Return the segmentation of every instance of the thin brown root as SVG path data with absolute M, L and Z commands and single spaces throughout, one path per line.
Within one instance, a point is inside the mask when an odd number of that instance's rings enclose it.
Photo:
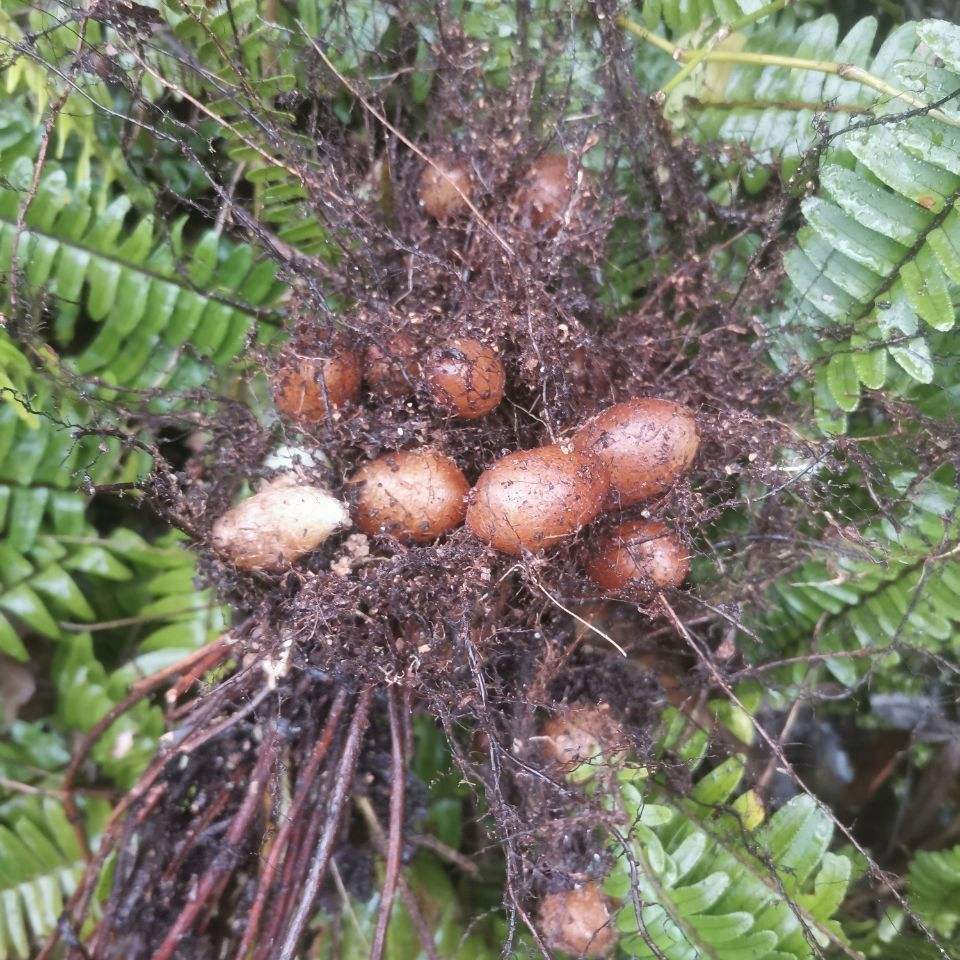
M 277 960 L 293 960 L 299 942 L 310 916 L 317 893 L 331 857 L 336 836 L 339 830 L 345 802 L 352 787 L 363 736 L 369 722 L 369 716 L 373 693 L 372 688 L 366 688 L 360 693 L 350 725 L 340 762 L 335 773 L 333 789 L 325 819 L 325 828 L 302 887 L 296 909 L 287 928 L 287 934 L 277 955 Z
M 439 960 L 433 940 L 433 934 L 429 927 L 413 892 L 401 871 L 398 880 L 398 888 L 409 915 L 416 929 L 425 954 L 429 960 Z M 388 847 L 386 835 L 369 799 L 364 796 L 355 797 L 355 803 L 367 825 L 378 849 L 385 855 Z
M 276 836 L 259 882 L 255 899 L 250 911 L 245 931 L 236 955 L 237 960 L 242 960 L 250 950 L 255 940 L 264 908 L 278 867 L 283 856 L 288 851 L 288 842 L 294 825 L 299 822 L 316 780 L 322 763 L 328 752 L 340 722 L 347 700 L 347 691 L 341 688 L 337 693 L 331 706 L 325 725 L 301 774 L 297 791 L 287 816 Z
M 389 835 L 387 846 L 386 872 L 381 897 L 375 931 L 370 953 L 370 960 L 381 960 L 396 891 L 400 868 L 405 791 L 405 763 L 402 728 L 406 725 L 407 696 L 403 697 L 405 711 L 401 713 L 400 696 L 395 686 L 389 686 L 387 692 L 392 758 Z
M 78 773 L 96 744 L 104 734 L 117 720 L 174 676 L 181 675 L 192 675 L 196 667 L 201 664 L 208 669 L 225 659 L 231 649 L 226 637 L 220 637 L 171 665 L 135 682 L 126 696 L 109 710 L 84 736 L 75 750 L 64 776 L 62 789 L 64 809 L 86 860 L 90 861 L 92 856 L 81 815 L 76 803 L 75 784 Z
M 190 931 L 207 902 L 218 895 L 223 882 L 230 874 L 232 852 L 242 841 L 255 815 L 264 790 L 272 771 L 277 743 L 276 730 L 271 726 L 267 730 L 245 798 L 229 827 L 225 840 L 225 854 L 217 858 L 198 883 L 194 896 L 185 906 L 171 927 L 160 947 L 153 954 L 150 960 L 171 960 L 182 938 Z

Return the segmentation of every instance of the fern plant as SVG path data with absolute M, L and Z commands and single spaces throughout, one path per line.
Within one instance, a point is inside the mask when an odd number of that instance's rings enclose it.
M 149 43 L 133 42 L 106 18 L 89 23 L 88 43 L 117 59 L 97 65 L 79 55 L 70 6 L 15 3 L 0 11 L 6 102 L 0 106 L 0 273 L 4 305 L 28 306 L 41 336 L 20 344 L 0 333 L 0 440 L 0 651 L 22 662 L 37 648 L 49 653 L 52 706 L 42 719 L 16 719 L 0 744 L 0 777 L 17 785 L 0 804 L 0 957 L 26 958 L 52 926 L 81 869 L 76 835 L 55 798 L 73 743 L 121 700 L 134 682 L 219 634 L 227 616 L 195 582 L 195 561 L 174 536 L 145 539 L 131 511 L 107 521 L 90 510 L 90 485 L 137 480 L 150 464 L 115 440 L 74 439 L 65 424 L 90 423 L 87 400 L 54 397 L 46 374 L 88 378 L 100 401 L 130 390 L 159 391 L 157 406 L 217 375 L 233 383 L 236 359 L 252 339 L 270 340 L 285 291 L 273 263 L 252 245 L 232 240 L 229 209 L 215 226 L 198 214 L 166 224 L 155 200 L 165 176 L 188 198 L 207 197 L 205 171 L 236 187 L 236 200 L 282 245 L 334 262 L 330 229 L 311 201 L 309 174 L 322 175 L 325 162 L 304 123 L 305 90 L 322 89 L 323 106 L 349 130 L 358 105 L 341 78 L 317 71 L 316 43 L 343 77 L 365 91 L 385 91 L 401 122 L 418 125 L 438 69 L 436 29 L 418 7 L 376 3 L 161 0 L 138 12 L 156 27 Z M 779 172 L 798 200 L 804 224 L 786 258 L 786 302 L 767 316 L 769 351 L 783 371 L 814 368 L 820 427 L 836 433 L 874 390 L 934 399 L 922 389 L 938 384 L 936 416 L 955 409 L 956 372 L 948 355 L 960 277 L 959 150 L 960 28 L 936 20 L 904 25 L 877 43 L 878 20 L 867 16 L 841 37 L 837 20 L 818 4 L 772 0 L 643 0 L 636 20 L 622 24 L 647 44 L 638 66 L 659 90 L 666 115 L 681 133 L 723 148 L 715 196 L 750 200 Z M 630 765 L 615 777 L 578 772 L 616 826 L 604 839 L 614 865 L 605 889 L 616 901 L 621 955 L 682 960 L 783 960 L 857 949 L 837 917 L 851 877 L 850 859 L 832 852 L 833 821 L 812 797 L 793 798 L 768 818 L 756 794 L 742 790 L 748 762 L 738 755 L 701 774 L 687 795 L 660 773 Z M 772 586 L 759 651 L 741 637 L 741 653 L 821 652 L 833 677 L 854 686 L 865 661 L 842 654 L 886 650 L 889 663 L 918 649 L 955 654 L 960 619 L 956 489 L 951 475 L 922 482 L 896 477 L 906 505 L 860 530 L 863 550 L 811 561 Z M 609 52 L 592 8 L 537 2 L 518 7 L 468 0 L 452 10 L 484 59 L 478 97 L 510 82 L 521 41 L 551 60 L 542 81 L 544 96 L 563 96 L 570 115 L 596 100 Z M 408 874 L 442 955 L 493 956 L 444 869 L 420 858 Z M 112 725 L 91 754 L 99 786 L 128 787 L 153 751 L 165 722 L 160 708 L 146 701 Z M 918 854 L 909 868 L 907 892 L 912 909 L 944 938 L 955 937 L 958 850 Z M 325 949 L 340 956 L 366 956 L 379 905 L 350 901 Z M 686 736 L 687 718 L 670 710 L 660 756 L 680 759 L 687 775 L 705 768 L 706 734 Z M 150 170 L 118 121 L 135 107 L 154 112 L 163 136 Z M 441 840 L 456 848 L 463 833 L 461 795 L 450 792 L 427 813 Z M 422 953 L 410 916 L 398 908 L 388 930 L 388 952 L 397 959 Z M 899 935 L 871 924 L 869 954 L 926 948 L 902 919 Z M 706 707 L 748 745 L 754 720 L 724 701 Z M 84 795 L 87 837 L 93 847 L 107 806 L 96 792 Z M 630 309 L 652 266 L 631 262 L 622 303 Z M 578 20 L 563 50 L 552 45 L 558 9 Z M 211 171 L 180 157 L 172 144 L 183 139 L 188 152 L 211 151 Z M 54 135 L 34 196 L 34 176 L 46 120 Z M 113 81 L 107 69 L 137 74 L 137 89 Z M 437 796 L 441 775 L 421 775 Z M 41 45 L 26 55 L 28 34 Z
M 910 490 L 899 515 L 875 523 L 862 532 L 863 548 L 827 554 L 828 559 L 815 559 L 774 583 L 767 604 L 769 614 L 762 630 L 771 646 L 765 653 L 792 654 L 816 634 L 818 654 L 861 650 L 879 653 L 893 645 L 889 667 L 913 650 L 953 655 L 958 651 L 960 612 L 960 567 L 953 550 L 960 532 L 956 486 L 930 479 Z M 826 659 L 827 666 L 836 679 L 851 686 L 868 668 L 861 660 L 839 657 Z M 749 639 L 743 638 L 751 657 L 762 657 L 765 651 L 754 649 Z M 791 672 L 801 676 L 804 667 L 798 665 Z
M 38 941 L 52 930 L 58 921 L 63 905 L 78 883 L 85 867 L 85 860 L 75 832 L 59 802 L 50 797 L 23 797 L 0 806 L 0 960 L 27 960 L 31 955 L 31 943 Z M 109 804 L 95 797 L 84 802 L 86 830 L 90 836 L 97 837 L 109 810 Z
M 183 242 L 184 220 L 175 224 L 169 238 L 156 240 L 154 218 L 148 215 L 127 229 L 130 201 L 123 195 L 98 212 L 91 201 L 88 187 L 69 185 L 66 174 L 58 170 L 44 177 L 27 213 L 25 230 L 20 231 L 16 257 L 22 268 L 26 291 L 52 297 L 56 306 L 54 341 L 70 352 L 80 309 L 97 327 L 96 336 L 71 359 L 78 374 L 95 375 L 111 383 L 145 389 L 166 386 L 173 390 L 194 387 L 207 377 L 200 355 L 221 366 L 234 359 L 245 345 L 259 307 L 272 302 L 284 289 L 275 280 L 275 263 L 256 259 L 251 246 L 226 244 L 216 231 L 209 231 L 189 249 Z M 0 270 L 7 272 L 13 266 L 19 204 L 32 174 L 30 160 L 22 157 L 7 168 L 8 188 L 0 189 Z M 184 355 L 186 343 L 197 356 Z
M 911 862 L 907 879 L 907 891 L 910 905 L 922 919 L 944 937 L 953 937 L 960 926 L 960 845 L 940 852 L 919 851 Z
M 720 140 L 747 150 L 751 161 L 743 168 L 746 185 L 756 190 L 766 182 L 770 164 L 781 164 L 786 178 L 796 173 L 802 157 L 823 138 L 818 168 L 804 174 L 820 187 L 801 204 L 806 223 L 784 261 L 792 289 L 785 306 L 771 318 L 771 355 L 784 370 L 811 363 L 817 368 L 817 403 L 820 426 L 832 432 L 845 429 L 845 415 L 857 409 L 863 389 L 903 391 L 933 381 L 940 335 L 954 327 L 960 222 L 954 209 L 960 186 L 960 114 L 953 96 L 960 87 L 960 26 L 932 20 L 902 24 L 872 53 L 877 24 L 872 17 L 860 21 L 839 41 L 836 17 L 829 15 L 797 25 L 790 14 L 754 25 L 750 16 L 741 18 L 742 29 L 723 32 L 721 42 L 698 42 L 691 48 L 665 41 L 629 20 L 625 24 L 647 40 L 664 44 L 687 64 L 663 89 L 671 91 L 669 116 L 707 142 Z M 750 13 L 767 15 L 783 4 L 766 4 Z
M 703 957 L 739 958 L 808 958 L 829 947 L 844 944 L 844 934 L 834 916 L 844 898 L 851 874 L 850 860 L 830 852 L 834 821 L 814 798 L 802 794 L 787 803 L 766 822 L 763 805 L 752 790 L 736 794 L 745 774 L 745 758 L 735 754 L 698 779 L 687 796 L 677 796 L 664 776 L 630 763 L 600 779 L 597 760 L 583 763 L 568 775 L 600 792 L 601 802 L 622 827 L 612 827 L 607 841 L 614 863 L 603 890 L 619 904 L 616 920 L 621 952 L 630 957 L 693 960 Z M 672 708 L 665 712 L 658 748 L 661 758 L 674 757 L 691 774 L 703 762 L 708 744 L 707 732 L 692 728 L 688 717 Z

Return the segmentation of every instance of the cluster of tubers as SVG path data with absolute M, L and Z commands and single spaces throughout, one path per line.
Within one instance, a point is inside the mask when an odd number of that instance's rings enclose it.
M 422 357 L 417 340 L 408 334 L 401 332 L 390 337 L 384 345 L 370 345 L 362 358 L 358 352 L 340 342 L 327 349 L 324 356 L 292 358 L 279 369 L 274 382 L 274 395 L 278 411 L 303 424 L 321 423 L 330 414 L 357 400 L 364 380 L 372 391 L 390 399 L 411 394 L 422 381 L 435 403 L 447 413 L 467 419 L 482 417 L 497 407 L 503 398 L 506 377 L 503 364 L 496 350 L 480 341 L 469 337 L 453 337 Z
M 494 348 L 470 337 L 454 337 L 422 357 L 418 340 L 403 331 L 391 335 L 384 344 L 371 344 L 363 356 L 344 343 L 335 343 L 320 356 L 293 356 L 278 372 L 273 385 L 277 407 L 284 414 L 303 423 L 317 423 L 358 398 L 364 378 L 371 390 L 390 398 L 412 393 L 419 384 L 425 385 L 436 404 L 449 413 L 466 419 L 480 418 L 495 409 L 504 397 L 505 373 L 500 357 Z M 520 217 L 535 230 L 544 230 L 556 225 L 575 200 L 576 175 L 572 160 L 563 154 L 546 153 L 533 163 L 519 183 L 512 206 Z M 467 213 L 475 181 L 467 162 L 460 160 L 425 165 L 419 183 L 419 204 L 430 217 L 443 223 Z
M 364 534 L 389 536 L 405 544 L 427 544 L 465 523 L 473 535 L 500 552 L 515 556 L 543 551 L 580 531 L 606 510 L 630 506 L 664 491 L 690 467 L 699 444 L 698 432 L 693 413 L 667 400 L 644 398 L 615 404 L 581 426 L 567 442 L 507 454 L 483 472 L 472 489 L 458 465 L 443 453 L 426 447 L 386 454 L 364 464 L 348 482 L 356 493 L 355 521 Z M 283 567 L 313 548 L 346 522 L 346 508 L 324 491 L 282 478 L 228 512 L 213 527 L 213 545 L 245 570 Z M 663 522 L 628 519 L 599 535 L 586 562 L 586 572 L 600 588 L 611 593 L 652 584 L 656 588 L 680 586 L 690 569 L 683 544 Z M 472 383 L 461 395 L 466 398 L 474 396 Z
M 669 400 L 638 397 L 607 408 L 582 425 L 567 441 L 507 454 L 483 472 L 472 489 L 459 466 L 443 452 L 428 448 L 392 452 L 364 464 L 347 483 L 355 495 L 354 521 L 364 534 L 390 537 L 405 544 L 428 544 L 464 523 L 475 538 L 512 557 L 543 551 L 579 532 L 606 511 L 626 509 L 661 494 L 691 467 L 700 441 L 693 413 Z M 471 336 L 455 336 L 430 348 L 409 332 L 401 330 L 361 352 L 339 339 L 317 356 L 289 355 L 273 378 L 277 410 L 301 424 L 319 423 L 357 400 L 364 382 L 373 394 L 395 399 L 422 389 L 449 415 L 469 420 L 480 419 L 497 408 L 505 396 L 506 372 L 497 348 Z M 243 569 L 281 569 L 316 546 L 346 522 L 346 506 L 319 489 L 283 478 L 238 505 L 214 524 L 212 541 L 217 550 Z M 606 592 L 679 586 L 690 568 L 682 542 L 659 521 L 625 521 L 599 534 L 586 564 L 587 574 Z M 542 155 L 519 181 L 512 207 L 530 226 L 542 231 L 556 223 L 575 202 L 576 175 L 569 157 L 550 153 Z M 467 163 L 455 161 L 425 166 L 419 182 L 419 203 L 430 217 L 445 222 L 466 212 L 476 181 Z
M 544 153 L 524 173 L 514 194 L 512 207 L 521 220 L 535 230 L 555 230 L 566 211 L 575 204 L 576 165 L 569 156 L 558 153 Z M 470 208 L 476 180 L 467 161 L 459 159 L 428 163 L 421 175 L 418 189 L 420 206 L 428 216 L 441 223 L 448 222 L 465 215 Z
M 540 902 L 537 915 L 538 927 L 548 948 L 567 954 L 595 958 L 606 957 L 615 949 L 618 938 L 614 922 L 615 906 L 596 881 L 588 881 L 571 889 L 548 893 Z M 547 717 L 537 738 L 543 756 L 562 773 L 571 774 L 584 769 L 608 769 L 614 776 L 620 762 L 626 755 L 626 738 L 623 726 L 603 707 L 579 702 L 564 712 Z
M 352 520 L 365 535 L 387 537 L 407 545 L 426 545 L 464 525 L 477 540 L 510 557 L 542 552 L 570 538 L 607 512 L 626 510 L 662 494 L 690 469 L 699 447 L 699 430 L 693 412 L 668 400 L 648 397 L 618 402 L 597 414 L 560 442 L 504 455 L 481 473 L 473 486 L 451 456 L 429 447 L 386 453 L 365 463 L 346 481 L 353 505 Z M 497 347 L 469 335 L 454 336 L 431 347 L 409 331 L 398 331 L 361 350 L 340 339 L 313 355 L 289 353 L 274 377 L 273 389 L 278 412 L 302 424 L 318 424 L 358 401 L 363 385 L 374 395 L 395 400 L 421 392 L 448 415 L 475 421 L 495 411 L 504 398 L 508 378 Z M 212 529 L 211 543 L 219 553 L 243 570 L 282 570 L 351 522 L 351 509 L 328 492 L 287 473 L 218 518 Z M 605 593 L 639 593 L 681 585 L 690 570 L 684 544 L 665 523 L 646 519 L 628 519 L 599 530 L 584 564 L 586 573 Z M 572 889 L 549 892 L 539 904 L 538 925 L 548 948 L 584 957 L 605 957 L 616 947 L 613 906 L 597 882 L 587 881 Z M 582 704 L 544 723 L 539 737 L 545 757 L 565 774 L 591 763 L 606 764 L 623 755 L 623 729 L 607 712 Z M 526 226 L 549 237 L 576 204 L 577 174 L 568 156 L 545 153 L 519 181 L 509 208 Z M 454 160 L 426 165 L 418 183 L 419 202 L 426 215 L 443 224 L 463 216 L 471 209 L 477 179 L 467 162 Z

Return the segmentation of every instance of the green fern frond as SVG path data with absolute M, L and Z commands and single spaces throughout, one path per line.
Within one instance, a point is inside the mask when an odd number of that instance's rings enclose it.
M 126 695 L 133 683 L 165 667 L 220 635 L 228 624 L 226 610 L 217 603 L 210 590 L 196 589 L 196 559 L 173 534 L 152 543 L 122 526 L 105 538 L 91 536 L 63 538 L 65 547 L 73 552 L 63 566 L 84 585 L 84 595 L 96 617 L 77 617 L 73 623 L 58 623 L 62 636 L 55 653 L 58 722 L 62 729 L 86 732 Z M 132 784 L 156 748 L 156 741 L 165 728 L 160 710 L 144 702 L 113 724 L 99 741 L 92 756 L 107 776 L 124 787 Z M 83 631 L 84 624 L 91 624 L 92 633 Z
M 960 106 L 952 97 L 960 88 L 960 26 L 936 19 L 907 23 L 894 30 L 873 54 L 876 20 L 866 17 L 839 39 L 837 19 L 830 14 L 798 25 L 786 14 L 725 36 L 721 43 L 699 42 L 683 52 L 687 74 L 671 91 L 666 114 L 705 142 L 723 142 L 747 154 L 740 171 L 748 190 L 764 185 L 771 165 L 780 164 L 787 179 L 796 173 L 802 159 L 827 134 L 818 168 L 804 175 L 820 189 L 801 204 L 806 223 L 784 261 L 791 284 L 786 306 L 771 319 L 771 353 L 784 370 L 812 363 L 817 370 L 816 402 L 821 428 L 833 433 L 845 429 L 845 416 L 859 406 L 862 390 L 903 389 L 933 381 L 939 336 L 955 325 L 960 256 Z
M 28 293 L 50 295 L 55 307 L 54 337 L 66 354 L 72 353 L 81 312 L 96 325 L 97 334 L 70 359 L 77 372 L 130 387 L 183 389 L 198 385 L 207 375 L 202 361 L 186 354 L 186 347 L 219 366 L 228 363 L 244 348 L 262 308 L 275 301 L 284 288 L 275 279 L 276 265 L 270 260 L 257 260 L 252 247 L 227 243 L 212 229 L 189 249 L 181 238 L 184 222 L 177 223 L 169 239 L 159 239 L 152 215 L 129 222 L 130 200 L 123 195 L 98 212 L 87 185 L 71 185 L 62 170 L 45 176 L 29 209 L 17 250 L 17 260 Z M 18 211 L 32 174 L 30 161 L 21 157 L 6 173 L 10 185 L 0 185 L 0 273 L 11 269 Z
M 595 793 L 618 826 L 610 828 L 607 843 L 614 864 L 604 883 L 604 891 L 619 904 L 616 920 L 620 950 L 627 956 L 652 960 L 737 960 L 746 956 L 759 960 L 803 960 L 846 943 L 838 922 L 832 919 L 845 896 L 852 870 L 849 858 L 830 853 L 834 823 L 816 799 L 802 794 L 787 803 L 766 823 L 762 802 L 752 790 L 738 793 L 746 768 L 746 758 L 735 754 L 698 779 L 687 795 L 678 795 L 665 776 L 627 762 L 596 776 L 603 764 L 583 763 L 567 776 Z M 656 754 L 693 772 L 706 758 L 708 732 L 691 724 L 689 717 L 670 707 L 663 714 Z
M 685 35 L 708 28 L 712 25 L 729 24 L 743 17 L 756 14 L 769 5 L 767 0 L 700 0 L 694 4 L 687 0 L 643 0 L 641 7 L 641 18 L 650 29 L 656 29 L 662 24 L 672 35 Z
M 69 431 L 40 416 L 37 423 L 26 422 L 18 413 L 18 402 L 0 406 L 0 609 L 0 651 L 23 661 L 28 657 L 20 636 L 22 629 L 56 640 L 61 634 L 57 621 L 62 617 L 85 620 L 96 617 L 73 573 L 79 551 L 67 548 L 64 539 L 91 534 L 85 516 L 87 497 L 76 491 L 82 479 L 143 470 L 142 457 L 127 458 L 124 468 L 118 444 L 104 445 L 106 453 L 93 449 L 90 441 L 74 443 Z M 115 577 L 122 564 L 102 564 L 100 574 Z
M 851 870 L 848 859 L 828 852 L 834 830 L 831 819 L 812 797 L 800 796 L 787 803 L 762 827 L 763 809 L 750 791 L 733 798 L 744 774 L 744 759 L 734 756 L 697 781 L 689 797 L 679 800 L 643 770 L 625 770 L 618 776 L 619 804 L 629 824 L 625 837 L 610 844 L 617 863 L 604 885 L 607 893 L 623 904 L 617 916 L 621 950 L 633 958 L 664 956 L 672 960 L 732 960 L 743 957 L 805 960 L 822 948 L 844 942 L 838 924 L 831 919 L 845 896 Z M 643 906 L 637 916 L 636 897 Z
M 297 129 L 296 116 L 275 106 L 278 98 L 296 89 L 305 79 L 303 53 L 310 48 L 303 31 L 319 40 L 339 69 L 351 74 L 367 53 L 375 49 L 393 18 L 393 10 L 380 2 L 361 6 L 303 0 L 297 5 L 297 17 L 281 16 L 279 23 L 262 17 L 257 0 L 242 0 L 229 6 L 218 4 L 169 5 L 165 12 L 178 41 L 192 49 L 203 70 L 184 73 L 178 61 L 159 55 L 157 67 L 205 102 L 227 157 L 243 171 L 243 176 L 253 188 L 253 205 L 259 220 L 281 240 L 307 254 L 335 258 L 329 232 L 306 202 L 308 194 L 300 176 L 292 172 L 291 157 L 298 167 L 322 163 L 315 155 L 315 143 Z
M 960 845 L 948 850 L 937 852 L 921 851 L 916 854 L 910 864 L 907 879 L 907 894 L 910 905 L 920 918 L 942 936 L 948 938 L 953 936 L 960 926 Z
M 797 296 L 780 322 L 806 329 L 810 346 L 819 338 L 818 347 L 804 350 L 808 357 L 826 358 L 822 404 L 826 411 L 851 412 L 859 405 L 861 386 L 878 390 L 889 381 L 887 356 L 917 383 L 930 383 L 934 376 L 936 334 L 951 330 L 956 320 L 954 286 L 960 279 L 960 217 L 955 209 L 960 193 L 960 113 L 955 102 L 938 108 L 953 124 L 930 116 L 915 116 L 844 133 L 824 156 L 820 168 L 821 195 L 804 200 L 803 211 L 808 225 L 798 233 L 798 246 L 789 252 L 784 262 Z M 939 20 L 901 27 L 885 42 L 873 64 L 882 60 L 901 85 L 920 92 L 932 104 L 944 89 L 960 90 L 960 27 Z M 876 105 L 877 114 L 896 114 L 904 105 L 892 102 Z
M 37 426 L 37 417 L 15 398 L 24 393 L 32 377 L 33 371 L 30 362 L 21 349 L 10 338 L 6 331 L 0 329 L 0 402 L 10 403 L 17 414 L 23 421 L 31 426 Z
M 50 797 L 21 797 L 0 807 L 0 960 L 24 960 L 33 954 L 31 949 L 53 930 L 58 921 L 66 900 L 74 891 L 85 869 L 85 863 L 78 839 L 60 803 Z M 95 842 L 110 808 L 105 802 L 92 800 L 85 803 L 86 815 L 84 827 L 89 839 Z
M 958 649 L 960 639 L 960 561 L 953 550 L 960 535 L 960 496 L 954 486 L 929 480 L 908 493 L 908 501 L 896 518 L 876 523 L 862 531 L 863 548 L 852 552 L 838 552 L 827 560 L 813 560 L 775 584 L 769 595 L 770 614 L 762 632 L 776 653 L 790 655 L 794 647 L 816 634 L 818 654 L 865 649 L 881 651 L 893 644 L 900 654 L 913 649 L 945 652 Z M 855 659 L 839 657 L 826 660 L 829 670 L 842 682 L 852 685 L 867 667 Z M 744 650 L 751 650 L 751 640 L 744 638 Z
M 3 574 L 0 601 L 0 649 L 18 659 L 28 659 L 21 636 L 38 635 L 54 641 L 54 674 L 57 693 L 57 730 L 86 732 L 127 694 L 132 684 L 177 660 L 222 633 L 227 624 L 226 613 L 209 592 L 195 588 L 195 557 L 172 536 L 152 544 L 124 527 L 103 538 L 86 524 L 79 535 L 40 534 L 29 551 L 21 555 L 7 542 L 0 544 Z M 163 717 L 157 709 L 145 703 L 116 722 L 98 743 L 93 756 L 108 777 L 123 785 L 130 785 L 151 755 L 163 730 Z M 19 732 L 39 750 L 52 747 L 26 727 Z M 15 749 L 5 758 L 12 763 L 24 762 L 27 755 Z
M 151 545 L 123 526 L 103 538 L 85 517 L 88 498 L 80 489 L 105 480 L 137 479 L 149 470 L 149 458 L 141 452 L 126 453 L 117 439 L 86 438 L 76 443 L 69 428 L 41 416 L 36 427 L 21 420 L 13 403 L 0 406 L 0 618 L 0 650 L 20 660 L 27 658 L 20 634 L 25 631 L 55 640 L 64 638 L 63 622 L 82 623 L 136 617 L 151 628 L 141 636 L 140 658 L 130 661 L 127 683 L 169 661 L 170 657 L 200 644 L 224 627 L 223 616 L 206 595 L 193 586 L 194 555 L 171 538 Z M 43 396 L 36 398 L 43 409 Z

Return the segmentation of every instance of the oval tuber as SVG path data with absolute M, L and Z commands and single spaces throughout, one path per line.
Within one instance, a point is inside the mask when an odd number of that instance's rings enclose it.
M 598 515 L 609 489 L 609 477 L 603 465 L 592 455 L 552 445 L 532 450 L 516 452 L 503 457 L 482 474 L 470 495 L 466 518 L 467 525 L 478 538 L 502 552 L 513 555 L 549 548 L 559 540 L 575 533 Z
M 563 215 L 570 203 L 575 185 L 575 177 L 571 172 L 571 161 L 565 154 L 547 153 L 538 158 L 527 171 L 517 194 L 517 203 L 522 213 L 534 228 L 538 230 L 551 224 Z
M 274 390 L 276 406 L 280 412 L 296 420 L 312 423 L 322 421 L 329 411 L 340 407 L 358 396 L 361 382 L 361 367 L 359 357 L 353 350 L 340 346 L 331 348 L 327 356 L 309 357 L 296 357 L 280 368 L 274 378 Z
M 582 763 L 601 765 L 607 759 L 622 754 L 623 731 L 619 724 L 605 711 L 598 707 L 577 703 L 565 713 L 551 716 L 542 725 L 540 734 L 543 752 L 547 758 L 557 763 L 563 771 L 569 772 Z
M 622 523 L 601 538 L 586 565 L 587 574 L 605 591 L 616 592 L 626 589 L 652 587 L 659 589 L 679 587 L 689 573 L 689 560 L 687 551 L 675 533 L 664 524 L 656 521 L 636 520 Z
M 403 542 L 427 543 L 460 525 L 463 521 L 466 509 L 465 500 L 470 485 L 452 458 L 432 450 L 403 451 L 382 456 L 362 466 L 351 482 L 359 485 L 357 504 L 357 526 L 368 535 L 385 534 Z
M 699 447 L 699 432 L 694 414 L 688 409 L 670 401 L 653 398 L 639 398 L 616 404 L 598 414 L 582 426 L 572 437 L 576 449 L 591 452 L 604 462 L 610 471 L 612 506 L 626 507 L 648 499 L 666 490 L 691 466 Z
M 449 341 L 433 352 L 429 359 L 426 373 L 432 396 L 439 405 L 453 413 L 468 419 L 480 418 L 498 406 L 504 396 L 505 372 L 501 360 L 493 348 L 472 338 L 458 338 Z
M 599 884 L 591 881 L 575 889 L 550 893 L 542 899 L 538 913 L 539 929 L 548 948 L 577 956 L 592 958 L 606 957 L 615 947 L 618 940 L 609 899 L 604 895 Z
M 419 202 L 425 212 L 435 220 L 444 221 L 460 215 L 469 209 L 468 201 L 473 190 L 473 180 L 470 169 L 466 162 L 461 161 L 445 162 L 441 161 L 426 165 L 421 175 L 419 185 Z
M 295 477 L 285 476 L 277 479 L 221 516 L 212 526 L 211 539 L 214 548 L 243 570 L 267 570 L 282 569 L 315 548 L 341 527 L 349 525 L 350 521 L 346 506 L 322 489 L 299 482 Z
M 408 333 L 399 332 L 388 337 L 384 344 L 371 344 L 366 350 L 364 360 L 364 374 L 367 382 L 371 389 L 388 397 L 399 397 L 412 392 L 421 375 L 420 352 L 419 342 Z

